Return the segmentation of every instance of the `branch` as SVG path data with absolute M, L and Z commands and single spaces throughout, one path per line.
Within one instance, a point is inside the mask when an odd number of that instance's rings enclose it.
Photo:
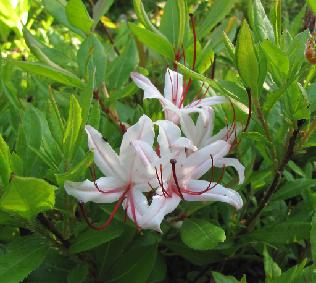
M 299 120 L 296 128 L 289 139 L 287 149 L 283 158 L 283 159 L 278 168 L 271 184 L 265 194 L 259 205 L 253 214 L 246 222 L 246 227 L 247 232 L 249 232 L 254 224 L 255 224 L 256 220 L 264 208 L 266 207 L 270 200 L 273 194 L 279 187 L 281 180 L 283 172 L 289 161 L 293 156 L 295 144 L 299 135 L 300 130 L 303 124 L 303 120 Z

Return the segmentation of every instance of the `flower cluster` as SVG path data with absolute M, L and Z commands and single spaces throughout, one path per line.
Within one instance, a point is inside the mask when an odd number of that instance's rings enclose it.
M 97 166 L 105 176 L 93 181 L 86 180 L 80 183 L 67 181 L 65 186 L 66 192 L 84 203 L 91 201 L 97 203 L 109 203 L 116 202 L 113 212 L 104 225 L 95 228 L 102 229 L 109 225 L 118 209 L 122 205 L 126 213 L 138 228 L 160 230 L 160 225 L 166 215 L 175 210 L 181 201 L 219 201 L 228 203 L 238 209 L 242 207 L 243 203 L 242 199 L 238 193 L 232 189 L 223 187 L 219 183 L 226 167 L 231 166 L 237 170 L 240 184 L 244 179 L 244 168 L 237 159 L 224 157 L 230 152 L 238 128 L 235 124 L 220 131 L 216 135 L 212 135 L 214 122 L 214 112 L 211 106 L 229 102 L 225 97 L 215 96 L 197 99 L 184 107 L 184 98 L 187 87 L 181 74 L 168 69 L 165 76 L 164 97 L 146 76 L 136 73 L 130 75 L 138 87 L 144 90 L 144 99 L 152 98 L 159 99 L 165 114 L 165 120 L 152 122 L 150 118 L 143 115 L 136 124 L 130 127 L 124 134 L 118 155 L 106 141 L 104 141 L 100 133 L 90 126 L 86 126 L 89 147 L 94 153 L 94 159 Z M 215 167 L 223 169 L 220 178 L 215 178 Z M 199 179 L 208 172 L 212 173 L 210 180 Z M 195 123 L 190 115 L 193 112 L 198 112 L 198 117 Z M 154 126 L 158 127 L 159 136 L 155 137 Z M 152 193 L 152 197 L 148 198 L 148 193 Z

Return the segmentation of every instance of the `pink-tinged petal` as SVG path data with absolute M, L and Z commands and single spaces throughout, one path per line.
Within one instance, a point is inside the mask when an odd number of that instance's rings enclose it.
M 166 197 L 158 195 L 153 196 L 152 201 L 146 212 L 141 220 L 139 224 L 143 229 L 152 229 L 157 231 L 161 233 L 162 232 L 160 226 L 165 216 L 175 210 L 179 204 L 181 200 L 180 197 L 173 193 L 172 197 Z
M 243 205 L 243 201 L 240 195 L 235 191 L 229 188 L 226 188 L 219 184 L 214 187 L 215 183 L 211 184 L 212 189 L 200 195 L 195 195 L 187 193 L 183 193 L 184 199 L 188 201 L 219 201 L 227 203 L 233 206 L 237 209 L 241 209 Z M 187 190 L 196 192 L 200 192 L 204 190 L 209 186 L 209 182 L 202 180 L 191 180 L 187 185 Z
M 102 135 L 95 129 L 88 125 L 85 128 L 88 138 L 88 143 L 89 149 L 94 152 L 94 160 L 96 164 L 103 174 L 107 176 L 117 176 L 123 180 L 125 180 L 124 173 L 120 164 L 119 157 L 109 144 L 103 140 Z
M 159 167 L 159 158 L 156 153 L 150 145 L 145 142 L 137 140 L 132 142 L 134 149 L 136 152 L 136 159 L 134 163 L 134 167 L 132 169 L 132 182 L 137 183 L 142 183 L 147 182 L 154 178 L 155 176 L 155 167 Z
M 161 93 L 159 91 L 151 82 L 148 78 L 143 75 L 136 72 L 132 72 L 130 76 L 131 76 L 136 85 L 144 91 L 144 99 L 151 98 L 155 98 L 160 99 L 163 97 Z
M 182 74 L 176 72 L 169 69 L 168 68 L 165 74 L 165 83 L 164 94 L 165 98 L 169 100 L 175 105 L 179 107 L 182 99 L 183 89 L 183 78 Z
M 226 97 L 222 96 L 213 96 L 211 97 L 204 98 L 202 99 L 198 99 L 194 101 L 185 107 L 186 108 L 191 108 L 209 106 L 216 105 L 226 103 L 230 102 L 229 101 Z
M 120 179 L 111 177 L 103 177 L 97 180 L 96 179 L 97 188 L 94 183 L 86 179 L 84 182 L 74 182 L 66 181 L 64 186 L 67 193 L 73 196 L 79 201 L 81 201 L 85 203 L 91 201 L 97 203 L 111 203 L 117 201 L 122 194 L 124 190 L 124 184 Z
M 190 155 L 183 161 L 182 166 L 181 174 L 183 179 L 193 178 L 194 179 L 198 179 L 202 176 L 209 170 L 211 169 L 212 165 L 212 160 L 211 156 L 212 154 L 214 164 L 218 158 L 222 158 L 224 156 L 228 153 L 230 148 L 230 144 L 222 140 L 220 140 L 206 146 L 199 150 L 194 152 Z
M 174 147 L 172 148 L 185 149 L 183 148 L 188 149 L 195 151 L 197 150 L 197 147 L 193 144 L 191 140 L 184 137 L 181 137 L 175 141 L 172 146 Z
M 150 118 L 144 115 L 143 115 L 136 124 L 129 128 L 123 136 L 122 142 L 120 148 L 120 156 L 119 158 L 123 168 L 125 168 L 124 173 L 129 180 L 132 176 L 132 172 L 135 164 L 136 153 L 133 144 L 133 142 L 137 140 L 141 140 L 147 143 L 151 146 L 154 141 L 154 133 L 153 124 Z
M 217 167 L 230 166 L 234 167 L 238 173 L 239 177 L 239 184 L 242 184 L 244 181 L 244 175 L 245 167 L 240 163 L 238 159 L 232 158 L 220 158 L 216 160 L 214 165 Z

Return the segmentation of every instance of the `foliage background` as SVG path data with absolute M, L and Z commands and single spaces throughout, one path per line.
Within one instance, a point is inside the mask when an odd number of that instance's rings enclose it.
M 316 140 L 316 100 L 315 67 L 304 58 L 305 45 L 310 35 L 304 24 L 307 18 L 306 9 L 315 9 L 313 1 L 277 0 L 226 0 L 204 1 L 193 0 L 143 1 L 145 11 L 154 27 L 146 19 L 141 1 L 105 0 L 94 1 L 64 0 L 5 0 L 0 2 L 0 41 L 1 45 L 0 86 L 0 282 L 22 282 L 210 282 L 315 282 L 316 236 L 315 152 Z M 252 114 L 249 130 L 239 137 L 240 143 L 234 153 L 246 167 L 246 182 L 238 186 L 233 172 L 227 171 L 222 183 L 241 192 L 245 205 L 239 212 L 222 203 L 185 203 L 163 223 L 163 235 L 148 231 L 137 232 L 132 222 L 123 223 L 124 212 L 120 211 L 110 227 L 100 233 L 89 229 L 79 213 L 76 201 L 64 193 L 63 184 L 65 180 L 82 180 L 90 177 L 89 167 L 93 164 L 93 155 L 89 153 L 83 127 L 88 123 L 98 129 L 114 148 L 119 148 L 123 126 L 134 124 L 144 112 L 154 120 L 164 118 L 158 102 L 142 100 L 142 94 L 129 79 L 130 72 L 136 70 L 150 77 L 159 88 L 163 88 L 163 76 L 167 66 L 173 66 L 174 52 L 182 45 L 185 49 L 188 68 L 178 65 L 185 75 L 208 83 L 219 94 L 231 97 L 237 106 L 237 120 L 245 125 L 249 106 L 246 88 L 252 89 Z M 102 222 L 112 210 L 112 205 L 88 205 L 89 214 L 94 222 Z M 196 72 L 190 71 L 193 54 L 193 40 L 188 16 L 189 12 L 194 14 L 198 39 Z M 232 121 L 232 110 L 228 107 L 217 107 L 216 112 L 216 129 L 223 128 L 227 120 Z M 201 85 L 196 79 L 190 91 L 191 99 Z M 182 15 L 177 5 L 185 5 L 186 12 Z M 215 71 L 215 80 L 210 80 L 210 70 Z

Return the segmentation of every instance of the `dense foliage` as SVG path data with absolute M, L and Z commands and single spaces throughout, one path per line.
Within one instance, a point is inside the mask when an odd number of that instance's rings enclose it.
M 0 282 L 11 283 L 22 282 L 121 282 L 138 283 L 173 282 L 264 282 L 279 283 L 316 282 L 315 264 L 316 254 L 316 88 L 316 40 L 314 35 L 316 6 L 315 1 L 275 0 L 170 0 L 164 1 L 84 0 L 1 0 L 0 6 Z M 226 97 L 227 103 L 212 106 L 215 118 L 211 122 L 214 135 L 220 131 L 234 129 L 229 157 L 238 159 L 245 168 L 245 177 L 241 185 L 236 171 L 229 167 L 214 168 L 212 155 L 212 168 L 201 179 L 213 179 L 242 197 L 243 206 L 232 203 L 203 201 L 197 202 L 181 201 L 177 208 L 165 216 L 157 232 L 141 225 L 123 203 L 125 195 L 119 200 L 123 208 L 114 203 L 82 203 L 66 192 L 68 181 L 94 180 L 104 175 L 94 152 L 89 150 L 85 126 L 90 125 L 102 134 L 105 141 L 118 153 L 125 132 L 147 116 L 154 122 L 166 118 L 158 99 L 143 99 L 144 94 L 137 79 L 147 77 L 162 92 L 167 68 L 177 71 L 185 77 L 187 92 L 181 104 L 189 105 L 193 100 L 218 96 Z M 155 187 L 145 194 L 149 204 L 154 201 Z M 188 116 L 197 122 L 204 115 L 198 110 Z M 113 221 L 103 229 L 93 230 L 94 225 L 101 225 L 109 218 Z M 191 130 L 184 130 L 182 125 L 182 133 L 189 137 Z M 169 164 L 172 178 L 176 179 L 173 167 Z M 158 156 L 160 142 L 154 141 Z M 86 128 L 89 137 L 93 136 L 91 128 Z M 161 128 L 154 125 L 156 135 Z M 117 174 L 128 174 L 122 169 Z M 177 197 L 183 197 L 180 188 Z

